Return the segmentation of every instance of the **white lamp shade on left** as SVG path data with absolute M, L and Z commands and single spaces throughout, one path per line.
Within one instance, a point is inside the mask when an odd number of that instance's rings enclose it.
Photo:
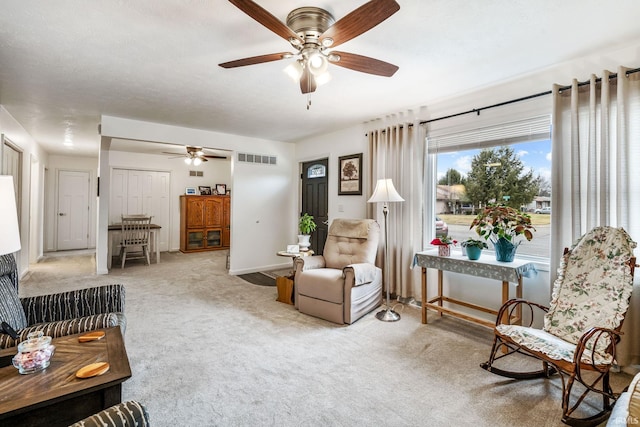
M 0 240 L 0 255 L 10 254 L 19 251 L 21 247 L 14 188 L 13 176 L 0 176 L 0 202 L 2 205 L 2 209 L 0 209 L 0 226 L 2 237 Z
M 392 179 L 379 179 L 372 195 L 368 201 L 368 203 L 376 203 L 399 202 L 403 202 L 404 200 L 398 193 L 395 188 L 393 184 Z

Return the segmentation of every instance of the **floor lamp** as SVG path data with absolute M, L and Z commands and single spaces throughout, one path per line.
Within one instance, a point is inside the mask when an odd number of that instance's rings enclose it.
M 385 249 L 384 256 L 384 274 L 386 279 L 386 308 L 375 314 L 377 318 L 382 321 L 392 322 L 400 320 L 400 314 L 392 310 L 390 303 L 390 286 L 388 274 L 388 224 L 387 219 L 389 202 L 403 202 L 404 200 L 398 193 L 395 188 L 391 179 L 379 179 L 372 195 L 367 203 L 384 203 L 383 208 L 385 227 L 385 240 L 384 245 Z

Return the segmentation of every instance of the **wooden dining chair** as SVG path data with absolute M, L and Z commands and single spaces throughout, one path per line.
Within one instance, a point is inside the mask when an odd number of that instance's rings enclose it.
M 127 259 L 146 259 L 147 265 L 150 265 L 150 232 L 151 216 L 141 215 L 122 215 L 121 220 L 122 227 L 121 232 L 120 250 L 121 268 L 123 268 Z

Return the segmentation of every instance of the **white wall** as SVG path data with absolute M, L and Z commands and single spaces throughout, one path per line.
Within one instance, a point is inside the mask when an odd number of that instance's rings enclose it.
M 43 230 L 42 216 L 37 213 L 42 212 L 44 193 L 38 182 L 31 182 L 31 176 L 42 176 L 48 160 L 47 153 L 43 151 L 39 145 L 26 131 L 8 112 L 4 107 L 0 105 L 0 134 L 3 134 L 22 151 L 22 169 L 21 173 L 22 181 L 20 226 L 21 250 L 16 256 L 20 277 L 28 271 L 29 253 L 35 253 L 36 258 L 41 256 L 44 248 L 30 248 L 31 243 L 40 244 L 42 239 L 32 239 L 30 235 L 30 229 Z M 40 168 L 37 173 L 32 173 L 32 167 Z M 33 220 L 37 224 L 32 224 Z
M 231 189 L 231 229 L 230 274 L 236 274 L 290 266 L 290 260 L 276 256 L 277 251 L 286 248 L 286 244 L 295 240 L 296 227 L 291 225 L 296 223 L 295 207 L 297 202 L 297 170 L 295 164 L 293 144 L 208 131 L 119 118 L 103 115 L 101 125 L 103 139 L 118 138 L 191 145 L 229 150 L 235 154 L 231 163 L 231 182 L 227 183 Z M 248 164 L 236 161 L 238 152 L 277 156 L 277 165 Z M 106 240 L 102 242 L 99 235 L 97 254 L 99 274 L 106 272 Z M 123 166 L 124 158 L 116 152 L 104 153 L 104 146 L 101 155 L 109 158 L 107 168 L 116 165 Z M 179 195 L 184 193 L 186 180 L 173 186 L 176 203 Z M 108 203 L 108 193 L 103 196 L 101 184 L 100 203 Z M 172 211 L 176 213 L 173 225 L 180 223 L 177 208 Z M 101 204 L 99 215 L 105 214 Z M 106 172 L 101 172 L 101 181 Z M 108 186 L 104 186 L 105 191 L 109 191 Z

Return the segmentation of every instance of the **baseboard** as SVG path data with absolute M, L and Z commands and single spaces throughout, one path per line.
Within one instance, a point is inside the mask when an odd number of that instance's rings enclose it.
M 292 268 L 292 262 L 290 261 L 284 263 L 268 265 L 243 269 L 239 269 L 229 270 L 229 275 L 237 275 L 253 273 L 272 270 L 284 269 L 288 268 Z

